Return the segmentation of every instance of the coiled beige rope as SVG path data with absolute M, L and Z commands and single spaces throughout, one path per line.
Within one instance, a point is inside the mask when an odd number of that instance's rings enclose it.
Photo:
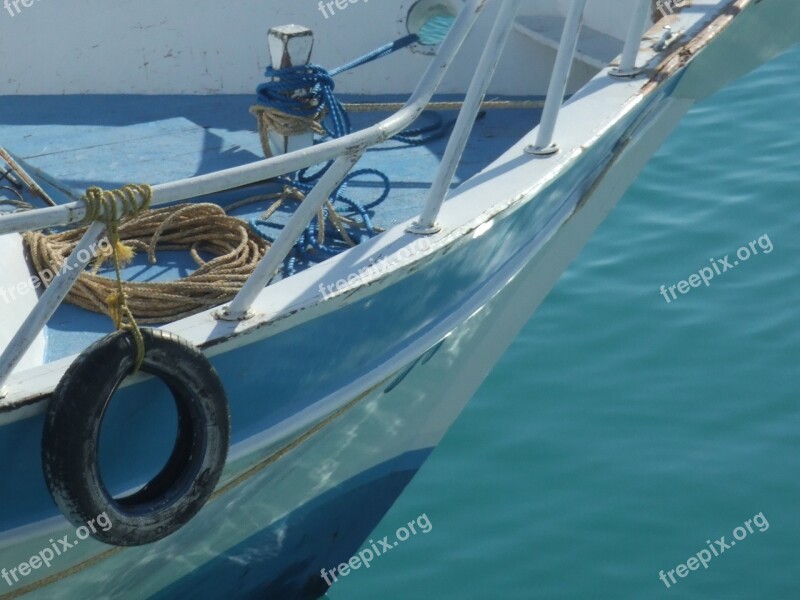
M 185 204 L 151 211 L 121 220 L 118 229 L 119 242 L 132 250 L 146 252 L 151 264 L 155 264 L 158 250 L 189 250 L 199 268 L 180 280 L 164 282 L 122 282 L 122 289 L 131 315 L 141 323 L 167 323 L 230 301 L 244 284 L 268 249 L 270 245 L 239 219 L 228 216 L 220 206 L 213 204 Z M 91 311 L 107 314 L 118 321 L 120 315 L 113 314 L 113 303 L 108 301 L 117 293 L 117 281 L 97 274 L 100 267 L 112 258 L 113 244 L 97 253 L 92 270 L 82 273 L 67 297 L 68 302 Z M 85 231 L 86 227 L 65 232 L 47 235 L 36 232 L 26 233 L 24 237 L 34 266 L 44 282 L 48 282 L 63 266 Z M 201 257 L 200 252 L 212 253 L 216 257 L 207 262 Z

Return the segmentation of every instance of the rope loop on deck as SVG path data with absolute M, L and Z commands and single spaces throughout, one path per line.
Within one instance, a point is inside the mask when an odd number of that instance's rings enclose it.
M 116 232 L 110 231 L 108 246 L 101 242 L 91 269 L 83 273 L 69 292 L 67 301 L 89 311 L 108 314 L 121 329 L 137 323 L 161 324 L 174 321 L 230 301 L 245 283 L 269 248 L 269 243 L 251 229 L 242 220 L 229 216 L 218 204 L 203 203 L 178 205 L 149 211 L 140 215 L 121 219 Z M 83 228 L 48 235 L 37 232 L 27 232 L 24 237 L 33 264 L 46 286 L 61 269 L 87 230 Z M 182 279 L 153 282 L 122 281 L 121 266 L 133 258 L 136 251 L 146 252 L 149 264 L 155 264 L 159 251 L 188 251 L 198 267 Z M 98 272 L 109 259 L 113 259 L 115 279 L 104 276 Z M 129 255 L 121 257 L 118 246 L 128 247 Z M 111 237 L 116 236 L 118 244 Z

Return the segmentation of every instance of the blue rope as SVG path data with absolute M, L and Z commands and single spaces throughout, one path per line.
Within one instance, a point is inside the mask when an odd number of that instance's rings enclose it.
M 388 198 L 391 188 L 390 180 L 384 173 L 375 169 L 362 169 L 350 173 L 334 191 L 331 196 L 332 205 L 343 205 L 349 209 L 346 214 L 350 217 L 359 217 L 363 223 L 364 233 L 367 239 L 378 234 L 371 220 L 370 211 Z M 292 253 L 283 266 L 288 276 L 294 273 L 299 262 L 305 265 L 313 264 L 318 259 L 313 253 L 321 254 L 326 257 L 335 256 L 344 248 L 345 241 L 336 229 L 328 226 L 328 209 L 323 207 L 322 223 L 317 216 L 311 222 L 295 245 Z M 344 194 L 351 181 L 366 175 L 376 175 L 383 185 L 383 190 L 378 198 L 366 205 L 362 205 Z M 308 194 L 313 188 L 319 178 L 325 173 L 332 163 L 328 163 L 325 167 L 311 175 L 307 174 L 308 168 L 300 171 L 290 178 L 280 178 L 276 181 L 285 186 L 294 187 L 304 194 Z M 260 228 L 282 229 L 282 225 L 261 219 L 252 219 L 249 224 L 266 239 L 270 239 Z M 333 244 L 323 244 L 318 241 L 319 227 L 325 227 L 326 236 L 333 240 Z M 358 245 L 366 238 L 348 230 L 349 237 Z
M 385 45 L 357 59 L 330 71 L 313 64 L 282 69 L 267 68 L 265 74 L 270 80 L 257 87 L 257 104 L 295 116 L 317 119 L 326 112 L 322 125 L 329 137 L 340 138 L 352 132 L 352 126 L 349 115 L 335 94 L 335 76 L 390 55 L 416 43 L 435 45 L 442 41 L 453 24 L 453 19 L 448 17 L 434 17 L 422 29 L 419 35 L 412 34 Z M 376 169 L 362 169 L 350 173 L 333 192 L 330 199 L 333 206 L 342 205 L 348 208 L 348 216 L 357 216 L 362 220 L 365 237 L 372 237 L 378 233 L 372 223 L 370 211 L 385 201 L 391 192 L 391 181 L 384 173 Z M 293 275 L 299 267 L 314 264 L 317 255 L 333 256 L 339 253 L 346 241 L 336 229 L 328 226 L 328 210 L 324 207 L 321 223 L 319 216 L 312 220 L 293 248 L 293 252 L 283 264 L 286 275 Z M 413 146 L 423 145 L 445 136 L 456 121 L 445 124 L 441 116 L 434 113 L 434 123 L 425 126 L 406 130 L 392 139 Z M 365 176 L 377 176 L 383 185 L 383 191 L 376 199 L 363 206 L 345 195 L 348 185 L 356 179 Z M 305 168 L 289 178 L 279 178 L 278 183 L 296 188 L 306 196 L 334 162 L 330 161 L 314 173 Z M 269 239 L 259 228 L 283 229 L 281 225 L 260 219 L 253 219 L 250 225 L 264 237 Z M 318 236 L 321 226 L 333 243 L 328 244 L 319 243 Z M 348 230 L 347 235 L 358 245 L 364 237 Z M 302 90 L 304 94 L 294 95 Z
M 332 124 L 323 123 L 327 134 L 334 138 L 342 137 L 352 132 L 352 128 L 349 116 L 334 93 L 335 85 L 333 77 L 406 48 L 419 40 L 418 35 L 410 35 L 381 47 L 366 55 L 329 72 L 325 68 L 314 64 L 277 69 L 268 66 L 264 74 L 271 80 L 258 86 L 257 91 L 258 104 L 295 116 L 316 118 L 327 109 L 327 120 Z M 294 93 L 301 90 L 309 90 L 307 94 L 297 98 Z
M 342 137 L 352 132 L 349 116 L 334 93 L 335 83 L 326 69 L 317 65 L 307 65 L 282 69 L 266 68 L 265 75 L 273 79 L 258 86 L 257 91 L 258 104 L 278 110 L 285 113 L 300 117 L 317 118 L 324 110 L 328 111 L 327 120 L 331 121 L 331 126 L 324 124 L 327 133 L 332 137 Z M 295 97 L 293 93 L 301 90 L 308 90 L 307 96 Z

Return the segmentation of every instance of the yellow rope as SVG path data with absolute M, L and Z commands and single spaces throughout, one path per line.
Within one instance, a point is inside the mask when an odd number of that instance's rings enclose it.
M 338 213 L 330 200 L 326 200 L 324 206 L 318 210 L 318 221 L 320 225 L 317 232 L 317 242 L 322 245 L 326 242 L 326 229 L 322 224 L 324 220 L 325 209 L 327 209 L 327 219 L 340 235 L 348 246 L 353 247 L 357 245 L 348 232 L 347 228 L 360 228 L 364 226 L 362 222 L 343 216 Z M 301 203 L 305 200 L 305 195 L 295 187 L 288 185 L 280 192 L 255 196 L 239 201 L 227 207 L 227 211 L 229 212 L 250 204 L 261 201 L 272 201 L 271 205 L 260 215 L 259 220 L 266 221 L 288 200 L 292 200 Z M 383 232 L 384 228 L 372 227 L 377 232 Z
M 165 323 L 189 316 L 231 300 L 247 280 L 269 247 L 268 242 L 249 229 L 246 223 L 228 215 L 217 204 L 184 204 L 150 211 L 137 217 L 123 220 L 118 229 L 119 239 L 132 251 L 142 251 L 148 255 L 150 264 L 155 264 L 157 251 L 188 250 L 198 268 L 182 279 L 162 282 L 123 282 L 124 298 L 131 313 L 139 323 Z M 85 231 L 81 229 L 49 235 L 33 232 L 25 235 L 32 262 L 39 273 L 52 272 L 62 266 Z M 94 261 L 93 269 L 82 274 L 66 299 L 73 304 L 94 312 L 109 313 L 107 295 L 120 292 L 115 281 L 98 274 L 98 270 L 113 254 L 101 250 Z M 200 252 L 207 252 L 215 257 L 211 260 L 205 261 Z
M 270 245 L 238 219 L 229 216 L 216 204 L 187 204 L 140 213 L 151 199 L 148 187 L 127 187 L 116 192 L 103 192 L 94 188 L 87 192 L 87 222 L 96 218 L 107 225 L 109 245 L 102 244 L 96 253 L 92 269 L 81 274 L 67 296 L 67 301 L 84 309 L 109 315 L 117 328 L 132 331 L 137 343 L 137 369 L 142 365 L 144 346 L 137 323 L 163 323 L 189 316 L 231 300 L 250 276 Z M 156 250 L 189 250 L 199 268 L 186 277 L 176 281 L 162 282 L 123 282 L 121 268 L 132 259 L 137 250 L 146 251 L 150 264 L 156 264 Z M 49 235 L 29 231 L 24 237 L 34 267 L 46 284 L 59 272 L 85 233 L 86 227 Z M 110 259 L 114 263 L 115 279 L 98 275 L 99 268 Z M 118 212 L 112 198 L 120 198 L 125 197 Z M 213 260 L 205 261 L 200 255 L 201 251 L 214 255 Z
M 151 202 L 151 192 L 147 186 L 128 186 L 120 190 L 105 192 L 94 187 L 87 191 L 87 215 L 83 223 L 99 220 L 107 226 L 109 245 L 102 244 L 96 252 L 92 268 L 81 274 L 65 300 L 89 311 L 108 314 L 117 328 L 131 331 L 137 340 L 137 366 L 143 357 L 143 346 L 138 324 L 161 324 L 189 316 L 231 300 L 249 278 L 271 245 L 239 218 L 231 217 L 217 204 L 185 204 L 142 212 Z M 86 231 L 85 227 L 49 235 L 29 231 L 24 237 L 32 262 L 42 281 L 47 284 L 63 267 Z M 146 252 L 150 264 L 155 264 L 157 251 L 188 250 L 198 268 L 182 279 L 163 282 L 123 282 L 122 268 L 138 252 Z M 259 218 L 266 221 L 288 202 L 301 204 L 306 196 L 291 185 L 278 192 L 248 198 L 228 206 L 228 212 L 257 201 L 268 201 L 268 206 Z M 357 245 L 348 232 L 363 225 L 336 212 L 331 202 L 326 201 L 327 219 L 348 246 Z M 99 269 L 110 260 L 114 266 L 114 279 L 97 274 Z M 319 226 L 317 242 L 325 244 L 326 227 Z M 212 254 L 214 259 L 205 261 L 200 252 Z M 320 224 L 325 212 L 320 208 Z
M 481 105 L 481 110 L 524 110 L 541 109 L 544 105 L 544 101 L 518 101 L 486 100 Z M 393 102 L 379 103 L 367 102 L 365 103 L 343 103 L 345 110 L 352 113 L 377 112 L 395 112 L 400 110 L 406 105 L 401 102 Z M 464 101 L 449 101 L 445 102 L 431 102 L 426 105 L 426 110 L 431 111 L 460 111 L 464 105 Z
M 282 112 L 274 108 L 257 105 L 250 107 L 250 113 L 256 117 L 263 152 L 267 159 L 273 156 L 269 141 L 269 133 L 273 131 L 279 135 L 289 137 L 296 136 L 311 132 L 321 135 L 325 134 L 322 122 L 326 115 L 325 110 L 314 117 L 297 116 Z M 480 110 L 541 109 L 544 105 L 544 101 L 515 101 L 489 100 L 482 103 Z M 364 112 L 395 112 L 404 107 L 404 103 L 368 103 L 343 103 L 346 111 L 355 113 Z M 455 101 L 451 102 L 431 102 L 426 106 L 426 110 L 448 110 L 457 111 L 462 109 L 464 102 Z
M 102 222 L 108 226 L 119 222 L 121 218 L 135 216 L 149 209 L 152 199 L 152 190 L 150 186 L 145 184 L 129 184 L 120 189 L 105 191 L 98 187 L 90 187 L 83 198 L 86 204 L 86 213 L 82 224 L 87 225 L 97 221 Z M 123 214 L 117 214 L 120 207 Z
M 322 135 L 325 133 L 321 122 L 324 117 L 324 111 L 315 117 L 309 117 L 297 116 L 282 112 L 276 109 L 258 105 L 250 107 L 250 113 L 254 115 L 257 119 L 261 145 L 266 158 L 270 158 L 272 154 L 269 141 L 269 133 L 273 131 L 282 136 L 290 137 L 312 132 Z
M 86 205 L 85 225 L 99 220 L 106 225 L 106 235 L 110 243 L 113 263 L 115 269 L 116 291 L 107 295 L 106 302 L 109 314 L 114 322 L 116 329 L 130 331 L 134 337 L 137 351 L 134 372 L 139 370 L 144 360 L 145 354 L 144 341 L 139 327 L 128 305 L 128 300 L 123 284 L 121 272 L 122 266 L 133 259 L 134 253 L 132 249 L 121 241 L 119 232 L 120 220 L 124 217 L 134 217 L 149 209 L 152 199 L 152 188 L 147 184 L 131 184 L 117 190 L 105 191 L 98 187 L 89 187 L 84 198 Z

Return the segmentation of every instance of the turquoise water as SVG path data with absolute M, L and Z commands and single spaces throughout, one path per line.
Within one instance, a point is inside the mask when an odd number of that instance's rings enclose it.
M 800 395 L 800 265 L 800 46 L 696 107 L 655 157 L 562 279 L 406 492 L 374 532 L 381 538 L 424 512 L 433 528 L 336 584 L 328 596 L 334 600 L 377 598 L 607 599 L 676 598 L 788 599 L 800 597 Z M 758 254 L 668 304 L 658 288 L 674 285 L 729 254 L 732 266 L 738 249 L 761 238 Z M 669 590 L 658 577 L 712 545 L 723 535 L 729 545 L 735 529 L 759 513 L 746 537 L 693 571 L 675 571 Z

